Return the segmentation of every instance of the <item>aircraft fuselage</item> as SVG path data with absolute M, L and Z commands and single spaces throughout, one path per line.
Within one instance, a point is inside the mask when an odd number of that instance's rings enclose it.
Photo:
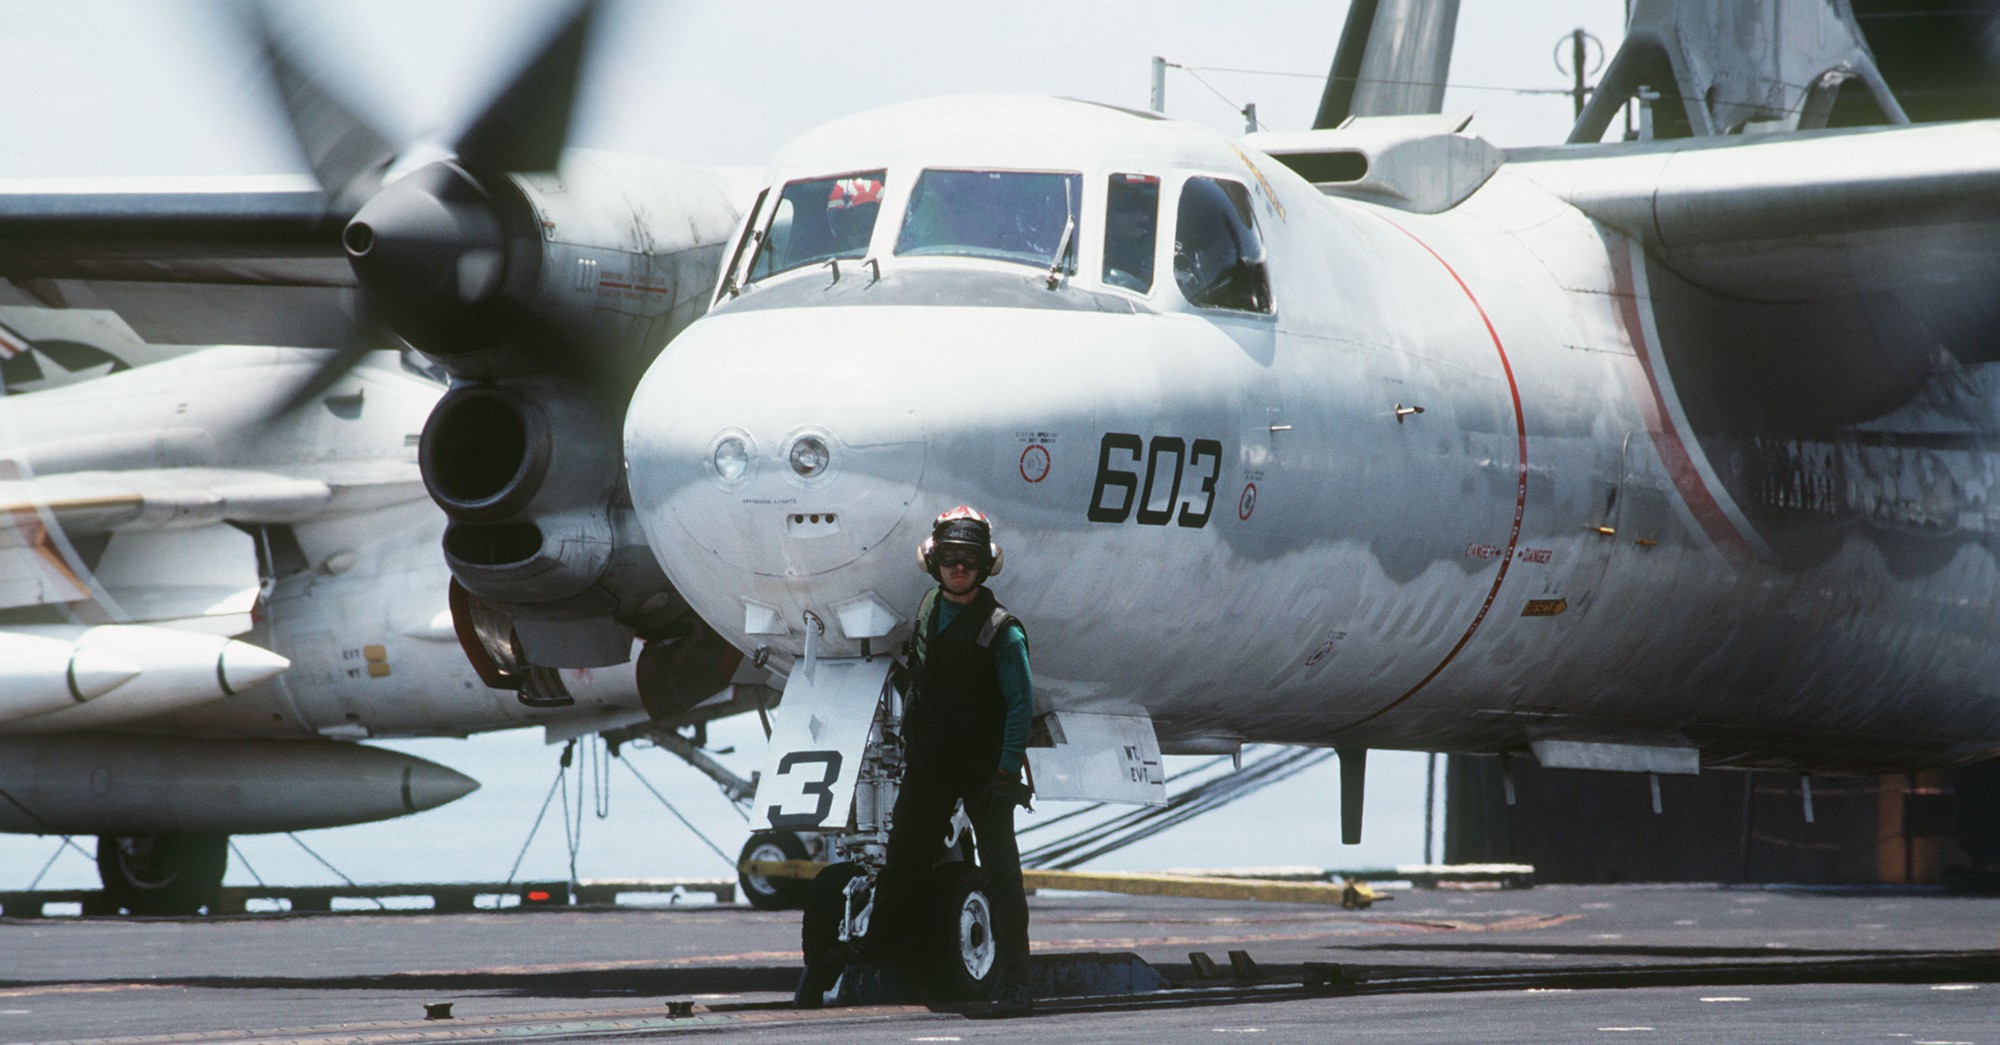
M 1495 752 L 1553 739 L 1700 749 L 1702 763 L 1868 770 L 1962 761 L 2000 746 L 2000 649 L 1993 641 L 1993 557 L 1984 519 L 1992 386 L 1975 368 L 1906 388 L 1844 418 L 1798 410 L 1799 389 L 1735 387 L 1677 303 L 1691 295 L 1632 241 L 1505 165 L 1461 205 L 1431 216 L 1324 194 L 1276 162 L 1200 130 L 1075 103 L 1004 99 L 930 102 L 850 119 L 808 136 L 781 157 L 714 309 L 666 348 L 633 399 L 625 435 L 631 489 L 651 544 L 680 593 L 728 639 L 789 665 L 814 627 L 825 655 L 853 655 L 883 608 L 902 620 L 870 649 L 898 647 L 926 578 L 912 556 L 937 511 L 967 502 L 993 518 L 1008 559 L 993 588 L 1030 630 L 1039 709 L 1149 713 L 1167 749 L 1242 741 Z M 1016 199 L 1053 198 L 1076 219 L 1067 240 L 1024 230 L 1020 243 L 1050 248 L 1040 264 L 993 249 L 925 249 L 938 172 L 1042 172 Z M 868 239 L 787 270 L 781 237 L 801 237 L 801 202 L 859 171 L 874 181 L 880 209 Z M 1247 201 L 1263 264 L 1202 288 L 1200 195 Z M 1152 179 L 1158 227 L 1149 285 L 1135 290 L 1106 228 L 1123 180 Z

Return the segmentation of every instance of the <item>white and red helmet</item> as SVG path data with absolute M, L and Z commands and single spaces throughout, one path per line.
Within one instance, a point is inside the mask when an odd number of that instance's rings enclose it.
M 918 550 L 921 570 L 934 577 L 939 576 L 934 554 L 942 545 L 955 544 L 971 547 L 983 556 L 984 561 L 980 579 L 996 575 L 1001 571 L 1004 555 L 994 536 L 992 524 L 982 513 L 969 506 L 961 505 L 943 512 L 933 521 L 931 535 L 922 542 Z

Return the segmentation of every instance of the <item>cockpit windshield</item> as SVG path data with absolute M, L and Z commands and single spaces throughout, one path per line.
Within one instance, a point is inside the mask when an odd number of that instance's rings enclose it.
M 1197 307 L 1256 312 L 1271 312 L 1271 294 L 1265 267 L 1265 250 L 1256 230 L 1249 193 L 1242 184 L 1213 178 L 1192 177 L 1184 184 L 1178 211 L 1173 265 L 1176 281 L 1188 301 Z
M 1154 175 L 1112 174 L 1108 183 L 1103 279 L 1109 285 L 1142 293 L 1150 291 L 1153 281 L 1157 234 L 1160 181 Z
M 749 277 L 753 281 L 802 266 L 833 259 L 864 258 L 880 208 L 886 171 L 874 170 L 791 182 L 785 185 L 758 246 Z
M 949 256 L 986 258 L 1027 264 L 1049 270 L 1072 270 L 1082 195 L 1079 173 L 932 169 L 924 171 L 918 179 L 894 252 L 900 256 Z

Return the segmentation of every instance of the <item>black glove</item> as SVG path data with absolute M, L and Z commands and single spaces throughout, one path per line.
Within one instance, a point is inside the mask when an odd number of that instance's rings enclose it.
M 1013 774 L 997 770 L 986 786 L 982 801 L 989 805 L 996 803 L 1006 806 L 1017 806 L 1032 811 L 1031 801 L 1033 796 L 1032 788 Z

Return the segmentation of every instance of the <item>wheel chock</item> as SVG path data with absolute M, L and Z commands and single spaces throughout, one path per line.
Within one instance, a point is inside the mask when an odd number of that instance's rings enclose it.
M 1265 975 L 1245 950 L 1233 950 L 1228 952 L 1231 970 L 1235 978 L 1241 982 L 1260 982 L 1265 979 Z

